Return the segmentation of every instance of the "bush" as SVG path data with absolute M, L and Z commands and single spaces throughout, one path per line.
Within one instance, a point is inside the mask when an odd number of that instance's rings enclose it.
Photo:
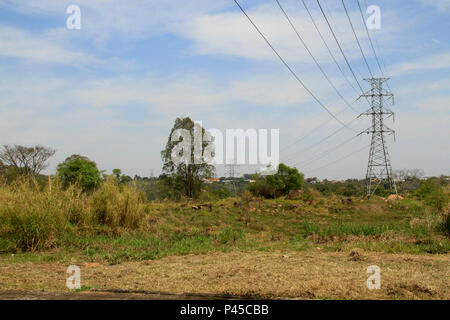
M 63 234 L 71 231 L 71 226 L 69 221 L 75 212 L 81 216 L 84 214 L 81 200 L 73 195 L 73 190 L 62 190 L 61 185 L 57 180 L 53 185 L 51 183 L 41 192 L 36 180 L 26 180 L 22 178 L 9 186 L 2 186 L 0 193 L 0 219 L 1 225 L 0 230 L 2 237 L 7 237 L 14 240 L 17 249 L 30 250 L 46 249 L 54 247 L 57 245 Z
M 279 164 L 277 173 L 273 175 L 262 176 L 258 176 L 255 182 L 251 183 L 249 187 L 249 191 L 254 195 L 259 196 L 266 198 L 276 198 L 288 194 L 290 190 L 298 189 L 302 188 L 304 182 L 304 178 L 303 174 L 298 172 L 297 168 L 291 168 L 281 163 Z
M 442 215 L 441 221 L 438 225 L 437 229 L 439 230 L 437 231 L 443 232 L 449 239 L 450 237 L 450 205 L 447 205 Z
M 321 196 L 321 192 L 319 190 L 309 187 L 311 188 L 305 188 L 304 192 L 301 195 L 301 200 L 305 201 L 306 202 L 318 201 Z
M 0 185 L 0 239 L 0 252 L 22 250 L 35 251 L 57 247 L 65 235 L 72 235 L 81 230 L 93 230 L 100 225 L 108 227 L 115 231 L 120 227 L 131 229 L 138 229 L 144 225 L 145 208 L 141 192 L 137 191 L 135 185 L 119 187 L 119 183 L 114 179 L 109 179 L 96 191 L 91 196 L 84 193 L 81 188 L 71 185 L 64 188 L 62 183 L 59 179 L 52 180 L 42 189 L 35 179 L 21 178 L 10 185 Z
M 138 191 L 135 184 L 130 186 L 119 186 L 119 182 L 113 178 L 108 178 L 97 191 L 94 192 L 92 196 L 92 210 L 97 224 L 111 226 L 114 230 L 120 227 L 124 227 L 134 229 L 138 228 L 143 220 L 145 214 L 144 207 L 144 197 L 142 193 Z
M 244 237 L 244 234 L 242 230 L 235 230 L 228 228 L 223 230 L 222 230 L 220 234 L 218 236 L 218 241 L 223 244 L 227 244 L 234 243 Z
M 427 181 L 422 182 L 421 187 L 417 190 L 415 194 L 418 199 L 424 200 L 425 204 L 432 206 L 436 210 L 441 212 L 446 206 L 449 202 L 449 195 L 445 192 L 443 187 L 437 182 L 430 179 L 425 180 Z

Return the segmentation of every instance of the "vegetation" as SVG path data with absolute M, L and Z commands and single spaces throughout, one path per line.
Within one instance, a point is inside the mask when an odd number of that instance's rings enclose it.
M 204 160 L 205 151 L 212 148 L 213 141 L 207 139 L 207 133 L 199 124 L 195 124 L 189 117 L 185 118 L 177 118 L 169 136 L 165 149 L 160 152 L 163 160 L 163 174 L 161 182 L 167 193 L 171 198 L 179 198 L 183 196 L 190 198 L 198 198 L 203 184 L 203 179 L 214 177 L 214 166 Z M 194 137 L 200 140 L 200 150 L 196 150 L 197 146 Z M 183 129 L 186 135 L 178 134 L 183 133 Z
M 68 186 L 71 184 L 79 184 L 83 191 L 89 191 L 94 189 L 100 186 L 101 182 L 101 172 L 99 171 L 95 162 L 90 160 L 86 157 L 78 155 L 73 155 L 69 157 L 63 162 L 59 164 L 57 170 L 59 176 L 65 185 Z
M 22 178 L 11 184 L 3 184 L 0 188 L 0 252 L 13 253 L 55 250 L 57 248 L 96 260 L 104 260 L 114 263 L 126 260 L 156 259 L 166 255 L 231 250 L 236 247 L 242 250 L 275 250 L 280 247 L 301 250 L 317 244 L 333 251 L 339 251 L 345 248 L 360 247 L 366 250 L 389 252 L 427 253 L 447 253 L 450 247 L 448 236 L 448 202 L 442 211 L 432 202 L 423 201 L 415 196 L 389 203 L 378 197 L 368 200 L 353 199 L 352 203 L 344 203 L 339 196 L 324 196 L 311 188 L 300 200 L 266 199 L 245 193 L 241 197 L 198 203 L 188 199 L 176 202 L 168 200 L 146 201 L 145 193 L 139 190 L 135 183 L 121 185 L 119 180 L 110 176 L 95 190 L 88 194 L 76 184 L 67 186 L 59 179 L 51 179 L 43 190 L 34 180 Z M 448 198 L 449 189 L 443 189 L 444 194 Z
M 2 240 L 1 244 L 7 247 L 0 247 L 0 251 L 37 250 L 54 248 L 60 246 L 65 236 L 75 235 L 86 230 L 86 234 L 99 232 L 107 226 L 107 231 L 115 235 L 120 229 L 133 230 L 146 226 L 143 222 L 144 215 L 143 198 L 142 194 L 132 185 L 120 189 L 117 180 L 109 179 L 102 184 L 100 188 L 88 195 L 84 190 L 76 185 L 65 187 L 60 179 L 50 180 L 48 185 L 42 191 L 35 179 L 26 179 L 22 178 L 9 185 L 3 185 L 0 189 L 0 232 Z
M 277 172 L 273 175 L 261 176 L 261 175 L 256 177 L 256 181 L 249 186 L 249 190 L 253 195 L 260 196 L 266 198 L 276 198 L 281 196 L 286 195 L 292 190 L 299 189 L 303 186 L 304 178 L 303 174 L 298 172 L 297 168 L 291 168 L 281 163 L 277 168 Z
M 0 171 L 8 180 L 12 180 L 21 175 L 34 176 L 38 175 L 43 170 L 47 167 L 47 160 L 55 154 L 55 150 L 50 148 L 38 145 L 33 147 L 29 147 L 18 145 L 10 146 L 5 144 L 0 151 Z
M 420 172 L 408 171 L 402 174 L 398 184 L 403 197 L 394 199 L 379 193 L 369 200 L 364 198 L 364 181 L 353 179 L 342 181 L 320 181 L 316 178 L 306 178 L 295 168 L 280 164 L 273 175 L 245 175 L 239 178 L 222 178 L 212 181 L 206 179 L 213 176 L 214 168 L 205 162 L 195 163 L 194 145 L 187 137 L 199 132 L 205 135 L 205 130 L 188 118 L 178 118 L 165 148 L 161 153 L 164 163 L 162 176 L 155 178 L 130 177 L 115 168 L 110 175 L 99 170 L 95 162 L 83 156 L 73 155 L 58 165 L 56 177 L 45 177 L 39 174 L 52 152 L 37 148 L 28 148 L 44 152 L 40 166 L 30 170 L 30 164 L 16 166 L 7 161 L 0 161 L 0 231 L 0 259 L 11 262 L 30 261 L 85 262 L 115 265 L 125 262 L 154 260 L 173 255 L 223 252 L 226 261 L 234 253 L 257 255 L 261 252 L 318 252 L 335 257 L 344 252 L 351 252 L 351 262 L 360 259 L 359 251 L 376 254 L 447 254 L 450 249 L 450 190 L 447 177 L 419 178 Z M 213 143 L 209 138 L 202 142 L 202 156 Z M 172 136 L 177 129 L 184 129 L 188 136 Z M 392 292 L 402 289 L 404 285 L 400 284 Z M 281 261 L 272 260 L 280 267 Z M 176 157 L 184 160 L 177 163 Z

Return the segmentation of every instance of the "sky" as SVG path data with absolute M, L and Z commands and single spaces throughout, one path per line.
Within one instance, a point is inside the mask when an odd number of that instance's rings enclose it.
M 119 167 L 125 174 L 147 176 L 161 173 L 162 162 L 160 155 L 176 118 L 188 116 L 208 129 L 280 129 L 280 161 L 296 167 L 307 176 L 332 179 L 363 178 L 366 171 L 370 137 L 366 134 L 350 139 L 370 126 L 369 117 L 360 117 L 345 128 L 328 114 L 294 78 L 271 50 L 232 0 L 71 0 L 0 0 L 0 144 L 43 145 L 57 149 L 45 173 L 55 173 L 56 165 L 72 154 L 84 155 L 95 161 L 100 169 L 110 172 Z M 360 0 L 363 10 L 372 4 L 380 7 L 381 29 L 369 31 L 396 104 L 388 107 L 395 113 L 395 122 L 390 119 L 385 123 L 397 133 L 386 139 L 393 169 L 420 168 L 428 175 L 450 174 L 450 125 L 450 0 Z M 240 3 L 283 58 L 311 91 L 343 123 L 350 122 L 370 107 L 362 98 L 348 108 L 317 68 L 274 0 L 241 0 Z M 344 73 L 344 77 L 332 59 L 299 0 L 279 0 L 320 65 L 346 101 L 355 101 L 361 92 L 352 88 L 345 78 L 358 89 L 315 0 L 305 0 L 330 49 Z M 320 0 L 347 58 L 364 90 L 370 89 L 365 79 L 370 75 L 340 1 Z M 371 70 L 376 78 L 381 75 L 362 21 L 356 0 L 344 0 Z M 72 3 L 80 7 L 81 29 L 67 29 L 66 22 L 70 15 L 65 11 Z M 242 166 L 239 173 L 254 173 L 255 167 Z

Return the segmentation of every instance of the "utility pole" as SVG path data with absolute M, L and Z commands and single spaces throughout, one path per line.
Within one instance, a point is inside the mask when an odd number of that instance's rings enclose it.
M 232 183 L 235 196 L 236 198 L 236 188 L 235 184 L 234 179 L 237 174 L 237 166 L 234 159 L 233 159 L 231 164 L 230 161 L 231 163 L 231 158 L 228 162 L 229 163 L 225 165 L 226 171 L 226 175 L 230 178 Z
M 371 144 L 366 175 L 366 195 L 369 199 L 373 195 L 378 187 L 389 189 L 390 192 L 397 194 L 397 189 L 392 174 L 392 169 L 386 143 L 386 135 L 393 134 L 395 140 L 395 131 L 385 125 L 385 120 L 392 117 L 394 121 L 394 113 L 383 106 L 387 103 L 394 103 L 394 94 L 383 89 L 383 84 L 390 78 L 371 78 L 363 80 L 370 82 L 371 89 L 360 97 L 364 97 L 370 101 L 371 107 L 368 111 L 364 112 L 359 116 L 371 116 L 372 122 L 372 126 L 359 134 L 371 134 Z
M 234 159 L 232 163 L 229 162 L 231 162 L 231 158 L 225 166 L 226 170 L 226 175 L 231 179 L 235 178 L 235 177 L 237 174 L 237 164 L 236 166 Z

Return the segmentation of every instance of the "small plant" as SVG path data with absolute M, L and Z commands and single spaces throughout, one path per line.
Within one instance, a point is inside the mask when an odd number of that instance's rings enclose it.
M 441 217 L 441 221 L 437 226 L 437 230 L 440 232 L 444 233 L 450 240 L 450 205 L 447 205 L 444 212 L 442 213 Z
M 225 244 L 234 243 L 243 237 L 244 233 L 243 234 L 242 230 L 235 230 L 228 228 L 226 229 L 225 229 L 218 235 L 218 239 L 220 243 Z

